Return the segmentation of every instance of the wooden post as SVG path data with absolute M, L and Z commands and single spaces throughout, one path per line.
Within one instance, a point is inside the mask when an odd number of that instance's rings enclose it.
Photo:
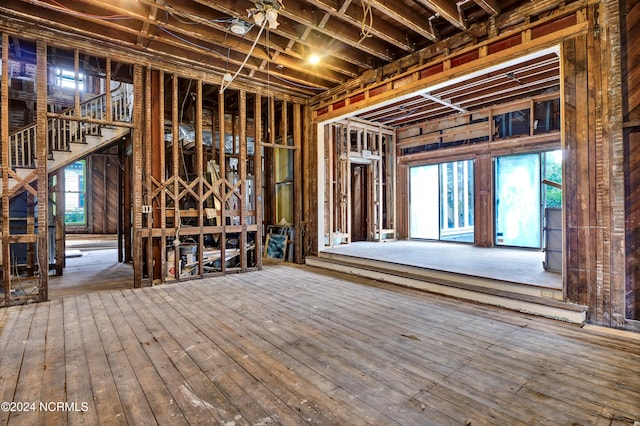
M 164 120 L 163 116 L 164 110 L 164 74 L 160 71 L 147 71 L 147 97 L 146 101 L 147 115 L 146 126 L 147 126 L 145 146 L 145 162 L 146 184 L 147 200 L 145 204 L 151 206 L 151 212 L 147 214 L 147 228 L 149 232 L 147 240 L 148 249 L 151 255 L 147 268 L 151 282 L 158 280 L 164 281 L 164 256 L 162 252 L 162 245 L 157 238 L 152 237 L 154 229 L 164 229 L 162 218 L 164 212 L 162 203 L 155 194 L 157 193 L 157 188 L 164 180 Z
M 181 222 L 180 213 L 179 197 L 180 191 L 179 162 L 180 147 L 179 134 L 179 79 L 177 74 L 173 74 L 172 79 L 172 160 L 173 189 L 174 211 L 174 221 L 175 237 L 179 240 L 178 230 Z M 174 241 L 174 264 L 172 265 L 175 271 L 176 280 L 180 280 L 180 269 L 178 266 L 180 261 L 178 241 Z
M 9 37 L 7 33 L 2 33 L 2 60 L 1 64 L 2 68 L 0 90 L 0 117 L 1 161 L 0 168 L 2 175 L 2 245 L 1 249 L 2 261 L 2 267 L 4 287 L 4 304 L 9 305 L 11 297 L 11 278 L 10 237 L 10 212 L 9 205 L 10 201 L 9 194 L 9 176 L 8 171 L 10 166 L 9 143 L 9 92 L 8 88 L 9 82 Z
M 48 154 L 47 131 L 47 47 L 46 42 L 38 40 L 36 44 L 36 57 L 37 115 L 37 128 L 36 132 L 37 138 L 37 182 L 38 186 L 37 195 L 39 204 L 37 221 L 38 229 L 37 241 L 38 245 L 39 283 L 39 302 L 48 300 L 49 243 L 48 234 L 48 201 L 49 197 L 48 190 L 48 166 L 47 162 Z
M 240 90 L 238 95 L 240 128 L 239 131 L 239 139 L 240 147 L 238 165 L 238 170 L 240 182 L 240 198 L 239 203 L 241 232 L 239 244 L 241 268 L 244 272 L 247 268 L 247 212 L 247 180 L 246 182 L 247 169 L 246 165 L 247 161 L 247 102 L 245 90 Z
M 303 256 L 302 247 L 303 243 L 302 216 L 303 211 L 302 198 L 302 191 L 303 187 L 302 182 L 302 124 L 301 105 L 296 102 L 293 106 L 293 143 L 295 148 L 294 153 L 294 198 L 293 202 L 294 218 L 295 239 L 294 246 L 294 261 L 297 263 L 303 263 Z
M 79 73 L 80 75 L 79 68 L 79 50 L 75 48 L 74 53 L 74 77 L 75 81 L 74 90 L 74 111 L 77 118 L 81 117 L 80 100 Z M 80 123 L 72 123 L 73 126 L 78 126 Z
M 203 243 L 204 237 L 203 233 L 204 219 L 203 215 L 204 211 L 203 188 L 203 155 L 202 132 L 202 101 L 203 93 L 201 80 L 196 80 L 196 108 L 194 120 L 195 120 L 195 130 L 196 168 L 197 191 L 198 215 L 199 236 L 198 243 L 198 275 L 201 276 L 204 274 L 203 261 Z M 224 263 L 224 257 L 220 260 Z
M 56 172 L 55 201 L 56 210 L 55 221 L 55 238 L 56 248 L 55 246 L 56 272 L 56 276 L 62 276 L 65 263 L 65 191 L 64 168 L 59 168 Z
M 263 225 L 263 182 L 262 178 L 263 174 L 262 163 L 262 139 L 263 135 L 262 128 L 262 103 L 261 95 L 255 94 L 254 117 L 255 134 L 254 139 L 254 184 L 256 219 L 257 229 L 255 239 L 255 251 L 256 265 L 259 270 L 262 269 L 262 247 Z
M 134 127 L 133 134 L 132 167 L 133 191 L 132 197 L 133 227 L 133 248 L 132 253 L 134 276 L 134 287 L 138 288 L 142 287 L 142 265 L 143 255 L 141 230 L 142 232 L 142 192 L 143 152 L 142 148 L 143 136 L 143 122 L 144 118 L 143 113 L 144 85 L 141 65 L 137 64 L 134 67 L 134 109 L 133 117 Z
M 121 263 L 125 261 L 123 239 L 124 235 L 124 224 L 125 208 L 124 197 L 125 193 L 124 188 L 124 179 L 123 166 L 125 163 L 124 148 L 121 142 L 118 146 L 118 172 L 117 176 L 118 198 L 118 219 L 117 226 L 118 262 Z
M 123 182 L 123 208 L 124 252 L 124 262 L 133 262 L 133 226 L 132 215 L 133 209 L 132 204 L 133 156 L 132 158 L 133 134 L 132 134 L 128 141 L 128 146 L 126 151 L 131 151 L 130 155 L 123 154 L 124 161 Z
M 218 110 L 219 114 L 218 118 L 219 122 L 219 142 L 220 146 L 219 153 L 219 158 L 220 180 L 219 179 L 220 188 L 219 192 L 222 199 L 220 216 L 221 220 L 222 231 L 220 237 L 221 272 L 225 274 L 226 268 L 225 256 L 226 246 L 226 211 L 227 207 L 225 203 L 227 191 L 226 166 L 225 151 L 225 100 L 224 93 L 219 93 Z
M 27 192 L 26 197 L 27 197 L 26 224 L 26 233 L 31 235 L 36 233 L 35 226 L 35 197 L 31 192 Z M 32 277 L 34 272 L 35 264 L 36 248 L 34 243 L 27 243 L 27 276 Z
M 494 186 L 493 181 L 493 160 L 490 154 L 477 155 L 474 164 L 474 187 L 475 201 L 474 224 L 475 245 L 481 247 L 492 247 L 494 239 L 494 210 L 493 205 L 494 199 L 493 190 Z
M 106 68 L 105 72 L 106 74 L 105 78 L 106 84 L 105 90 L 106 94 L 105 98 L 106 100 L 105 106 L 106 112 L 106 117 L 105 117 L 108 122 L 112 121 L 112 113 L 111 90 L 111 60 L 108 56 L 105 61 L 106 63 Z
M 156 101 L 158 122 L 154 134 L 154 146 L 159 147 L 152 152 L 153 157 L 159 157 L 159 159 L 154 159 L 154 166 L 153 175 L 160 186 L 156 189 L 154 186 L 154 192 L 159 191 L 159 200 L 155 200 L 158 209 L 153 209 L 154 219 L 154 228 L 161 227 L 161 235 L 157 250 L 159 252 L 154 257 L 159 265 L 156 271 L 162 283 L 166 282 L 167 261 L 166 232 L 166 201 L 167 193 L 166 184 L 167 180 L 166 171 L 166 146 L 164 133 L 165 131 L 165 76 L 164 72 L 160 71 L 157 76 L 158 82 L 158 96 Z
M 317 153 L 319 144 L 318 137 L 318 125 L 312 122 L 312 115 L 311 108 L 305 106 L 304 108 L 305 138 L 306 143 L 303 144 L 303 166 L 304 170 L 313 171 L 304 175 L 304 187 L 303 191 L 306 228 L 309 238 L 309 252 L 306 252 L 307 246 L 304 247 L 305 251 L 304 255 L 313 254 L 317 254 L 318 240 L 324 237 L 317 232 L 318 228 L 318 208 L 319 204 L 318 191 L 318 175 L 320 172 L 319 168 L 324 167 L 324 162 L 321 163 Z

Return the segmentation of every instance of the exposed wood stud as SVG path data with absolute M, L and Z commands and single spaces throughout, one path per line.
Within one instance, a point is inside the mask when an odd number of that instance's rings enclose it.
M 302 216 L 303 212 L 302 197 L 303 182 L 302 181 L 302 143 L 303 139 L 302 116 L 301 105 L 297 103 L 293 105 L 293 144 L 296 149 L 294 153 L 293 172 L 294 170 L 294 191 L 293 204 L 295 236 L 294 249 L 294 261 L 297 263 L 303 263 L 302 243 L 303 245 Z
M 198 248 L 198 252 L 197 256 L 198 260 L 198 276 L 202 277 L 204 273 L 203 257 L 204 243 L 204 219 L 203 214 L 204 210 L 203 187 L 203 151 L 202 118 L 203 111 L 202 107 L 203 101 L 203 84 L 201 80 L 196 80 L 195 115 L 194 119 L 195 123 L 195 168 L 196 192 L 196 199 L 198 210 L 198 225 L 199 229 Z M 221 146 L 223 146 L 222 138 L 221 136 Z
M 142 180 L 143 172 L 143 132 L 144 112 L 143 105 L 144 93 L 143 70 L 141 65 L 136 64 L 134 67 L 134 109 L 133 118 L 134 122 L 132 156 L 132 163 L 133 189 L 132 193 L 133 233 L 132 256 L 134 263 L 134 287 L 138 288 L 142 287 L 143 276 L 142 275 L 142 261 L 143 257 L 142 238 L 142 208 L 143 198 L 142 200 L 143 186 Z
M 49 216 L 48 166 L 47 161 L 49 150 L 47 140 L 47 101 L 48 87 L 47 72 L 48 68 L 47 61 L 47 44 L 42 41 L 36 41 L 37 60 L 36 82 L 37 90 L 37 157 L 38 161 L 37 168 L 37 180 L 38 216 L 37 223 L 39 232 L 38 237 L 37 258 L 39 266 L 38 295 L 40 301 L 48 301 L 48 284 L 49 250 L 48 222 Z
M 10 215 L 9 180 L 9 167 L 10 163 L 9 146 L 9 36 L 6 32 L 2 32 L 2 70 L 0 84 L 0 117 L 1 123 L 0 127 L 1 149 L 2 193 L 2 264 L 4 291 L 4 305 L 10 304 L 11 299 L 11 278 L 10 237 L 10 226 L 9 219 Z
M 246 271 L 247 267 L 247 205 L 248 198 L 247 181 L 247 93 L 241 89 L 238 94 L 239 118 L 240 125 L 239 134 L 239 140 L 240 144 L 239 149 L 238 167 L 237 171 L 239 175 L 240 182 L 239 201 L 239 212 L 241 229 L 239 241 L 240 259 L 240 266 L 241 270 Z M 254 152 L 256 149 L 255 138 L 254 140 Z
M 78 49 L 74 49 L 74 77 L 75 75 L 74 82 L 74 95 L 75 113 L 76 117 L 80 117 L 81 113 L 80 106 L 80 72 L 79 65 L 80 67 L 79 61 L 80 62 L 79 56 L 80 54 Z M 105 90 L 108 94 L 110 91 L 108 85 Z
M 57 276 L 62 276 L 65 265 L 65 190 L 64 173 L 64 169 L 61 168 L 56 171 L 55 200 L 55 268 Z
M 261 144 L 263 136 L 262 125 L 262 98 L 260 94 L 256 94 L 254 105 L 254 168 L 253 172 L 254 176 L 255 212 L 257 230 L 255 238 L 255 247 L 256 267 L 262 270 L 262 239 L 264 231 L 263 222 L 263 193 L 262 188 L 263 184 L 262 179 L 263 173 L 263 169 L 262 165 L 263 159 L 262 153 L 263 149 Z
M 111 58 L 107 57 L 105 60 L 105 92 L 107 95 L 105 99 L 106 119 L 107 123 L 108 122 L 112 121 L 112 102 L 110 94 L 111 90 L 112 73 L 111 64 Z
M 220 237 L 220 247 L 221 259 L 225 259 L 226 253 L 226 241 L 227 235 L 226 230 L 227 206 L 226 208 L 227 190 L 227 186 L 228 182 L 226 178 L 227 174 L 226 168 L 225 147 L 225 93 L 219 93 L 218 100 L 218 131 L 220 143 L 219 156 L 219 160 L 220 178 L 219 183 L 220 187 L 219 192 L 222 198 L 220 220 L 223 227 Z M 226 262 L 222 261 L 220 266 L 222 274 L 226 273 Z

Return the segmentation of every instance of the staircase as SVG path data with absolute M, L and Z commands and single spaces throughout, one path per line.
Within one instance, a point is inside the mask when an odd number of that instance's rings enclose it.
M 48 163 L 48 171 L 51 172 L 68 165 L 106 146 L 130 132 L 130 128 L 117 126 L 117 122 L 130 123 L 132 118 L 133 94 L 133 85 L 121 83 L 110 92 L 111 100 L 111 120 L 114 124 L 108 125 L 85 121 L 74 121 L 61 118 L 52 118 L 48 119 L 47 143 L 49 148 Z M 37 165 L 36 150 L 36 132 L 37 126 L 35 123 L 12 132 L 9 137 L 9 155 L 11 167 L 20 178 L 27 181 L 36 178 L 31 174 Z M 79 117 L 94 120 L 106 120 L 107 93 L 88 100 L 80 104 Z M 76 108 L 72 107 L 63 111 L 60 115 L 76 117 Z M 16 179 L 10 178 L 9 187 L 13 187 L 16 183 Z

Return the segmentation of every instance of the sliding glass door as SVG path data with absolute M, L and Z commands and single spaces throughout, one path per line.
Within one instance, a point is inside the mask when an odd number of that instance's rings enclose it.
M 410 168 L 410 238 L 431 239 L 453 241 L 474 242 L 474 199 L 473 160 L 461 161 L 415 167 Z
M 410 238 L 427 239 L 439 239 L 439 176 L 439 165 L 426 165 L 428 166 L 412 167 L 410 170 Z

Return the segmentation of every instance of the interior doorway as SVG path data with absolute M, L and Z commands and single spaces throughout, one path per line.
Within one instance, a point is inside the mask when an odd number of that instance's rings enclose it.
M 364 164 L 357 164 L 351 163 L 351 241 L 368 241 L 367 228 L 368 220 L 369 166 Z

